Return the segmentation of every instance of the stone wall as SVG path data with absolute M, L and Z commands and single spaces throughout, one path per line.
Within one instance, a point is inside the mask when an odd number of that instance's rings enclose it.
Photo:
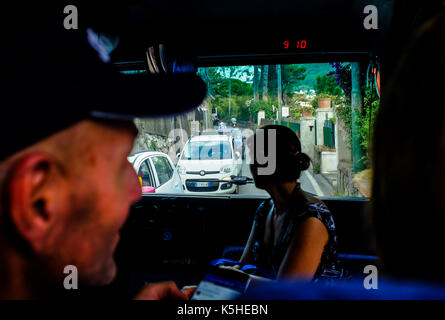
M 267 125 L 271 125 L 275 124 L 275 121 L 271 119 L 267 119 L 263 118 L 264 119 L 261 119 L 259 127 L 261 128 L 262 127 Z
M 192 118 L 189 113 L 176 116 L 146 119 L 135 119 L 135 124 L 139 131 L 139 133 L 135 141 L 132 153 L 135 153 L 145 151 L 157 151 L 169 154 L 168 153 L 170 148 L 175 142 L 173 139 L 169 139 L 168 136 L 173 127 L 183 129 L 187 132 L 187 136 L 183 138 L 185 143 L 190 135 L 190 118 Z M 171 155 L 172 162 L 176 162 L 176 156 Z M 181 150 L 177 150 L 179 153 Z
M 350 133 L 348 133 L 344 123 L 339 119 L 337 119 L 336 130 L 336 149 L 338 158 L 337 177 L 337 187 L 338 191 L 341 195 L 350 196 L 362 197 L 363 196 L 355 186 L 353 181 L 354 177 L 352 155 L 350 140 Z
M 346 131 L 344 122 L 337 118 L 336 129 L 336 147 L 338 155 L 338 161 L 345 164 L 345 166 L 348 165 L 352 168 L 352 153 L 350 141 L 350 135 Z
M 237 121 L 237 124 L 240 129 L 249 129 L 255 132 L 256 129 L 259 128 L 257 124 L 249 121 Z
M 353 182 L 354 174 L 353 170 L 349 164 L 343 162 L 339 162 L 337 172 L 337 185 L 338 193 L 345 196 L 354 197 L 363 197 L 359 190 L 355 187 Z
M 302 148 L 302 152 L 305 153 L 312 159 L 315 157 L 314 149 L 315 139 L 315 117 L 302 117 L 300 120 L 300 140 Z
M 320 173 L 321 163 L 321 148 L 317 147 L 319 146 L 314 146 L 314 154 L 312 158 L 311 159 L 312 161 L 313 171 L 315 174 L 319 174 Z
M 174 128 L 179 128 L 184 129 L 190 136 L 190 121 L 194 119 L 188 114 L 183 114 L 178 116 L 170 117 L 164 117 L 145 119 L 135 119 L 135 123 L 140 132 L 150 134 L 156 135 L 164 137 L 168 137 L 170 131 Z
M 150 134 L 145 132 L 146 133 L 140 133 L 136 139 L 132 153 L 135 153 L 145 151 L 157 151 L 165 153 L 169 153 L 169 148 L 173 145 L 173 141 L 172 141 L 166 137 L 154 134 Z

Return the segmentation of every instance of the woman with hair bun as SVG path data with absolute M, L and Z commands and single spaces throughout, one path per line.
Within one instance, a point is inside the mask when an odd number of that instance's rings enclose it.
M 305 154 L 301 152 L 301 144 L 295 133 L 287 127 L 275 125 L 270 125 L 262 128 L 264 132 L 264 144 L 255 135 L 249 138 L 248 145 L 253 146 L 255 151 L 259 148 L 263 150 L 266 145 L 276 144 L 276 165 L 273 173 L 266 175 L 259 174 L 258 168 L 263 167 L 255 159 L 250 167 L 257 188 L 266 190 L 272 198 L 265 201 L 258 207 L 250 236 L 241 258 L 241 262 L 255 264 L 269 271 L 275 279 L 294 279 L 312 281 L 317 281 L 323 278 L 340 278 L 344 272 L 337 262 L 337 243 L 333 218 L 330 212 L 324 203 L 318 199 L 311 196 L 302 190 L 298 181 L 301 172 L 309 168 L 310 158 Z M 274 141 L 268 141 L 269 133 L 275 133 L 270 135 Z

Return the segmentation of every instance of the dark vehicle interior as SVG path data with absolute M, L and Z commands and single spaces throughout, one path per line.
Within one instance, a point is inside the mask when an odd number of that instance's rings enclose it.
M 114 33 L 119 28 L 120 44 L 112 54 L 112 61 L 121 70 L 147 70 L 146 49 L 151 48 L 155 60 L 162 50 L 168 68 L 172 61 L 192 63 L 195 67 L 231 65 L 355 61 L 368 65 L 370 59 L 379 59 L 381 66 L 382 90 L 410 33 L 439 5 L 441 1 L 428 1 L 414 6 L 405 1 L 323 1 L 319 0 L 307 1 L 167 1 L 140 0 L 126 3 L 124 9 L 114 10 L 95 27 L 106 31 L 111 24 Z M 256 209 L 266 196 L 227 195 L 221 196 L 199 195 L 180 195 L 176 196 L 151 194 L 145 196 L 131 211 L 129 218 L 121 232 L 121 240 L 116 253 L 118 276 L 108 287 L 100 289 L 107 295 L 132 297 L 145 282 L 175 280 L 179 286 L 198 284 L 211 260 L 224 257 L 238 260 L 249 235 Z M 364 198 L 321 198 L 332 212 L 336 223 L 340 258 L 353 275 L 363 275 L 363 265 L 378 263 L 369 209 L 371 200 Z M 379 11 L 379 26 L 377 30 L 366 30 L 363 26 L 363 8 L 369 4 L 375 5 Z M 283 40 L 306 39 L 308 44 L 304 50 L 287 51 L 283 47 Z M 266 25 L 268 30 L 254 30 Z M 92 11 L 90 19 L 97 22 Z

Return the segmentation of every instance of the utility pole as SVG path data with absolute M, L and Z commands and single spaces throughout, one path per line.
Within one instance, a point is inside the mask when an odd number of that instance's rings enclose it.
M 259 67 L 255 65 L 253 68 L 254 68 L 253 86 L 254 96 L 254 100 L 255 102 L 259 101 Z
M 231 73 L 230 71 L 229 86 L 229 104 L 228 108 L 229 116 L 229 120 L 231 117 Z
M 264 65 L 262 68 L 261 76 L 262 78 L 262 86 L 263 84 L 262 93 L 262 100 L 266 102 L 268 102 L 268 71 L 269 67 L 268 65 Z
M 276 65 L 277 78 L 277 82 L 278 100 L 278 124 L 281 125 L 282 117 L 282 100 L 281 102 L 282 94 L 282 84 L 281 69 L 281 65 L 279 64 Z
M 358 121 L 358 116 L 362 111 L 362 100 L 360 88 L 361 88 L 360 79 L 360 64 L 357 62 L 351 62 L 351 79 L 352 83 L 351 94 L 352 121 L 352 147 L 353 165 L 353 169 L 355 173 L 359 172 L 363 170 L 363 154 L 362 149 L 360 143 L 360 129 Z

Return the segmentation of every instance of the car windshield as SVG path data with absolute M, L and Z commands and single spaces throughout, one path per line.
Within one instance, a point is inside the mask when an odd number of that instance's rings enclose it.
M 232 159 L 232 153 L 230 144 L 226 141 L 190 141 L 185 147 L 182 157 L 183 160 L 213 160 Z
M 207 85 L 209 96 L 195 109 L 181 115 L 134 120 L 140 133 L 135 142 L 133 153 L 153 151 L 163 154 L 171 163 L 173 170 L 159 170 L 154 167 L 150 168 L 158 192 L 175 194 L 181 192 L 198 195 L 205 193 L 216 195 L 233 194 L 260 196 L 268 196 L 266 191 L 257 187 L 251 182 L 239 185 L 223 182 L 230 180 L 232 176 L 253 177 L 250 166 L 251 161 L 249 139 L 261 127 L 273 124 L 284 126 L 292 130 L 301 142 L 301 151 L 311 158 L 311 166 L 301 173 L 298 179 L 303 190 L 321 197 L 370 197 L 371 183 L 371 162 L 369 158 L 369 142 L 379 106 L 379 78 L 366 63 L 353 62 L 342 62 L 268 65 L 247 65 L 200 67 L 197 72 Z M 362 70 L 359 78 L 361 108 L 354 117 L 352 95 L 352 70 L 354 66 Z M 224 159 L 233 159 L 226 163 L 218 165 Z M 139 162 L 133 165 L 137 171 Z M 273 157 L 265 154 L 265 159 Z M 166 181 L 161 186 L 159 181 Z

